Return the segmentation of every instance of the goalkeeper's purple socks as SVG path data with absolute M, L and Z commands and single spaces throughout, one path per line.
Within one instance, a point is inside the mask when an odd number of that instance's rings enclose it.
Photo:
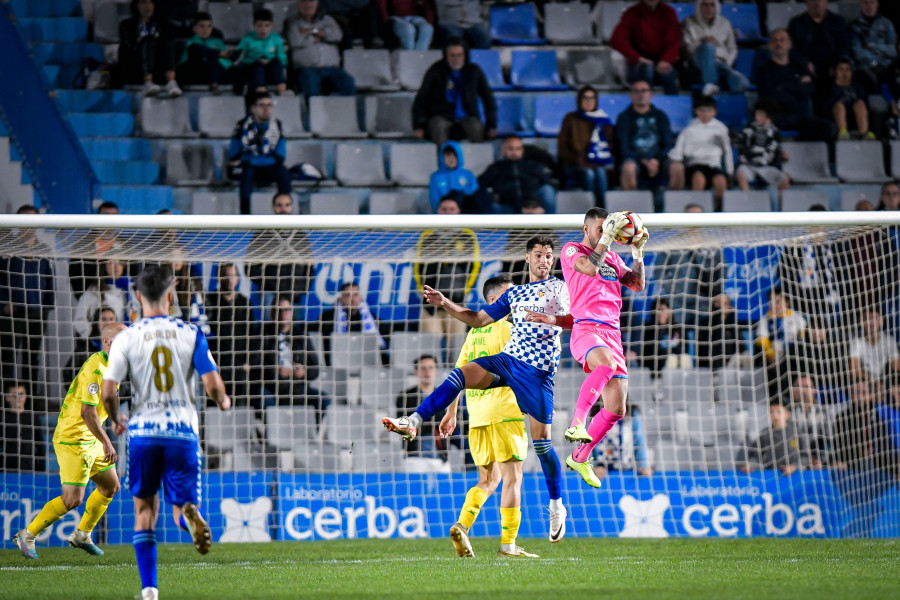
M 623 415 L 618 415 L 602 408 L 599 412 L 592 420 L 587 430 L 593 440 L 588 444 L 582 443 L 578 447 L 573 453 L 573 458 L 577 463 L 586 462 L 589 458 L 593 449 L 605 436 L 614 425 L 621 419 Z
M 460 369 L 456 368 L 451 371 L 446 380 L 424 399 L 415 412 L 420 416 L 423 421 L 426 421 L 448 407 L 465 388 L 465 379 Z
M 579 425 L 586 425 L 587 417 L 591 408 L 597 401 L 604 388 L 615 374 L 615 370 L 605 365 L 600 365 L 588 374 L 581 387 L 575 409 L 571 427 Z
M 136 553 L 137 563 L 142 585 L 142 589 L 148 587 L 157 588 L 157 557 L 156 538 L 153 530 L 140 530 L 133 533 L 133 543 Z

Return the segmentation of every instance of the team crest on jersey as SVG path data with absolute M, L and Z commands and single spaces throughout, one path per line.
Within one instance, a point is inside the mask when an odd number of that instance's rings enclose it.
M 566 251 L 566 256 L 569 257 L 573 256 L 577 251 L 577 248 L 574 246 L 569 246 Z
M 99 385 L 96 383 L 91 383 L 88 387 L 88 393 L 93 396 L 98 394 L 100 390 Z
M 615 269 L 611 266 L 607 264 L 604 264 L 600 267 L 599 272 L 600 276 L 605 280 L 610 281 L 617 281 L 617 274 Z

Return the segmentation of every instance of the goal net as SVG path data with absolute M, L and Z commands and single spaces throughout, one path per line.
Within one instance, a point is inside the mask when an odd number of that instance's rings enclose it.
M 6 542 L 61 490 L 52 437 L 62 399 L 83 361 L 102 348 L 98 331 L 107 319 L 130 323 L 141 317 L 133 282 L 144 263 L 168 262 L 177 274 L 173 314 L 204 329 L 235 408 L 221 413 L 196 386 L 203 455 L 203 505 L 217 541 L 444 537 L 478 476 L 468 451 L 464 409 L 456 433 L 443 441 L 434 435 L 435 422 L 426 423 L 420 439 L 407 445 L 380 425 L 381 417 L 409 413 L 456 363 L 467 329 L 423 305 L 420 288 L 428 284 L 473 309 L 485 306 L 480 290 L 487 279 L 505 271 L 524 284 L 527 239 L 549 233 L 561 245 L 582 239 L 580 216 L 482 218 L 421 216 L 305 217 L 73 216 L 17 215 L 0 224 L 0 308 L 3 394 L 0 517 Z M 900 535 L 900 351 L 900 218 L 874 213 L 645 215 L 652 237 L 647 248 L 647 286 L 640 294 L 624 290 L 622 331 L 629 371 L 628 414 L 594 451 L 594 467 L 604 485 L 591 489 L 572 471 L 564 475 L 563 500 L 568 510 L 568 536 L 717 536 L 878 537 Z M 562 461 L 574 448 L 563 439 L 585 374 L 571 356 L 565 332 L 561 366 L 556 376 L 552 442 Z M 539 464 L 531 448 L 524 465 L 522 537 L 546 537 L 548 496 Z M 93 537 L 109 543 L 128 543 L 134 519 L 125 486 Z M 499 493 L 486 502 L 471 534 L 499 537 Z M 51 527 L 38 542 L 59 546 L 79 523 L 81 506 Z M 158 536 L 166 542 L 185 541 L 163 505 Z M 119 472 L 125 480 L 126 441 L 119 438 Z M 124 385 L 119 396 L 127 415 L 130 391 Z M 616 245 L 628 265 L 632 260 L 627 248 Z

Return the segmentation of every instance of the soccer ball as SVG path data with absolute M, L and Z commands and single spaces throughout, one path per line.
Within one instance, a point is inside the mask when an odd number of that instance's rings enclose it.
M 628 245 L 632 243 L 636 237 L 640 237 L 643 232 L 643 222 L 641 218 L 637 213 L 630 211 L 624 211 L 624 215 L 628 218 L 628 223 L 615 235 L 615 241 L 623 245 Z

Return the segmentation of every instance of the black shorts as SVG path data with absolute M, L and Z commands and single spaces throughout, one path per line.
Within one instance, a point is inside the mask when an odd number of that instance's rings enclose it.
M 694 174 L 699 172 L 703 174 L 706 179 L 706 185 L 711 187 L 713 177 L 720 175 L 725 175 L 723 170 L 720 168 L 712 167 L 708 165 L 696 164 L 696 165 L 685 166 L 686 180 L 688 184 L 689 184 Z

